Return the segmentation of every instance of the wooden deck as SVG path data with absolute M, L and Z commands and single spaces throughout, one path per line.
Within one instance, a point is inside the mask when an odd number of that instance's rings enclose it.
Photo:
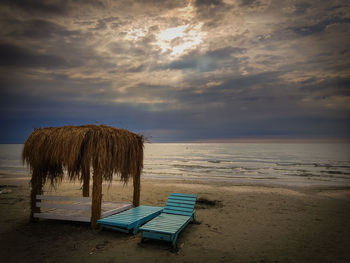
M 85 222 L 91 222 L 91 197 L 77 197 L 57 196 L 53 196 L 37 195 L 37 201 L 36 206 L 40 207 L 41 213 L 34 213 L 34 218 L 52 219 L 59 220 L 63 220 Z M 102 202 L 101 212 L 101 218 L 103 218 L 132 208 L 132 203 L 116 202 Z

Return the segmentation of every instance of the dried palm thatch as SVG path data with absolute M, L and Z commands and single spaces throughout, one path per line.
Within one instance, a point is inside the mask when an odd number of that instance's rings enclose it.
M 88 195 L 90 174 L 90 166 L 93 170 L 92 223 L 95 224 L 101 213 L 102 185 L 102 180 L 112 181 L 114 173 L 118 175 L 125 184 L 132 176 L 134 185 L 134 198 L 133 202 L 135 206 L 139 206 L 140 192 L 140 176 L 143 165 L 143 148 L 144 136 L 133 133 L 123 129 L 118 129 L 103 125 L 86 125 L 82 126 L 74 126 L 54 127 L 35 129 L 25 142 L 22 155 L 22 159 L 30 166 L 32 174 L 31 184 L 32 188 L 31 199 L 31 205 L 32 209 L 31 218 L 35 209 L 36 195 L 41 194 L 43 185 L 48 181 L 54 186 L 63 179 L 65 169 L 70 180 L 84 181 L 83 191 L 84 195 Z

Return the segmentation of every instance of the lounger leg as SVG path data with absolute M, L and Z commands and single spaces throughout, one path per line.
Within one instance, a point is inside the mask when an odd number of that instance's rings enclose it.
M 175 248 L 176 248 L 176 243 L 178 236 L 179 233 L 177 233 L 174 237 L 172 243 L 172 247 Z
M 196 214 L 195 213 L 191 216 L 190 223 L 196 223 Z
M 133 234 L 136 235 L 138 233 L 140 225 L 140 223 L 138 223 L 135 227 L 133 231 Z

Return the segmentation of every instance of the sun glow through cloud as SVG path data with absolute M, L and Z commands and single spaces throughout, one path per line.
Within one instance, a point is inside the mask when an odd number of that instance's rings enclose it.
M 160 32 L 157 37 L 158 39 L 158 44 L 161 48 L 163 52 L 170 51 L 170 55 L 174 57 L 178 56 L 185 52 L 185 51 L 195 47 L 200 44 L 205 33 L 201 31 L 202 24 L 199 24 L 192 26 L 189 24 L 185 25 L 176 27 L 168 28 Z
M 190 25 L 183 25 L 185 26 L 180 26 L 166 29 L 161 32 L 158 34 L 158 38 L 162 41 L 170 41 L 178 37 L 182 37 L 184 34 L 184 30 Z
M 169 52 L 171 58 L 175 58 L 181 55 L 185 52 L 192 49 L 196 48 L 200 44 L 201 44 L 206 35 L 206 32 L 202 31 L 203 22 L 195 23 L 189 22 L 195 20 L 196 13 L 191 3 L 191 1 L 186 7 L 173 10 L 166 15 L 177 17 L 182 20 L 184 24 L 183 25 L 171 26 L 168 25 L 163 28 L 157 36 L 157 45 L 161 48 L 162 52 Z

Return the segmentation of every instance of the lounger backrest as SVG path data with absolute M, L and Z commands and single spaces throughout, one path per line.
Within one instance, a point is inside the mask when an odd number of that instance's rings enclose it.
M 198 196 L 191 194 L 185 194 L 171 193 L 166 204 L 165 208 L 163 209 L 163 213 L 173 214 L 180 215 L 192 216 L 194 209 L 194 208 L 196 201 L 196 197 Z

